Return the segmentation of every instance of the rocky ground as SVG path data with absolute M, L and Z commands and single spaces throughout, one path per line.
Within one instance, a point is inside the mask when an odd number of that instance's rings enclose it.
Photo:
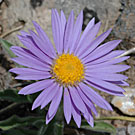
M 107 40 L 118 39 L 122 39 L 121 43 L 117 49 L 121 49 L 127 51 L 135 47 L 135 0 L 77 0 L 0 0 L 0 37 L 5 39 L 16 45 L 21 45 L 19 41 L 16 36 L 19 32 L 20 28 L 22 30 L 34 29 L 32 24 L 32 20 L 37 21 L 44 29 L 52 41 L 51 24 L 51 9 L 54 8 L 58 9 L 60 12 L 61 8 L 65 13 L 67 18 L 72 8 L 76 15 L 83 9 L 84 13 L 84 17 L 83 30 L 91 18 L 94 17 L 96 18 L 96 22 L 100 21 L 102 22 L 102 26 L 99 33 L 100 34 L 110 28 L 114 28 L 111 34 Z M 128 55 L 132 56 L 125 63 L 131 66 L 131 68 L 123 73 L 129 77 L 128 82 L 130 85 L 124 89 L 127 91 L 125 99 L 120 100 L 115 97 L 108 96 L 107 94 L 101 93 L 114 107 L 114 111 L 111 113 L 107 111 L 99 109 L 100 116 L 125 116 L 123 115 L 130 116 L 135 116 L 135 96 L 134 92 L 135 86 L 135 67 L 134 69 L 135 61 L 135 51 L 131 51 Z M 16 84 L 12 76 L 8 72 L 9 69 L 14 66 L 5 50 L 4 51 L 0 45 L 0 89 L 5 89 L 12 86 Z M 117 135 L 135 135 L 135 122 L 130 122 L 117 120 L 107 121 L 113 124 L 117 129 Z M 128 104 L 132 105 L 130 109 Z

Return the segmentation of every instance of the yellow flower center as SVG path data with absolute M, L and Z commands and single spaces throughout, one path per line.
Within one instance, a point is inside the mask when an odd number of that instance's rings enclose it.
M 52 67 L 52 73 L 53 77 L 51 78 L 55 78 L 57 82 L 58 82 L 63 85 L 68 86 L 68 85 L 72 86 L 77 84 L 84 79 L 84 65 L 83 65 L 78 57 L 73 55 L 74 54 L 62 54 L 62 55 L 58 57 L 58 58 L 54 60 L 54 65 Z

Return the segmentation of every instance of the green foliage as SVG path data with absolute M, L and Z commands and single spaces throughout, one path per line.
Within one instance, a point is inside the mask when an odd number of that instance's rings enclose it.
M 11 58 L 16 57 L 16 55 L 12 52 L 10 48 L 14 45 L 5 40 L 1 38 L 0 37 L 0 42 L 2 45 L 2 46 L 9 55 Z M 15 65 L 18 67 L 25 67 L 16 63 Z
M 12 129 L 4 132 L 0 135 L 36 135 L 38 131 L 24 128 L 20 128 L 18 129 Z
M 15 55 L 10 49 L 11 46 L 14 46 L 12 44 L 5 40 L 0 38 L 0 41 L 2 45 L 2 47 L 6 50 L 10 57 L 15 57 Z
M 34 124 L 36 125 L 35 121 L 36 123 L 37 119 L 38 121 L 43 119 L 44 118 L 37 116 L 38 117 L 31 116 L 25 117 L 23 118 L 22 116 L 22 118 L 15 115 L 14 115 L 9 118 L 5 120 L 1 121 L 0 122 L 0 128 L 3 130 L 9 130 L 13 128 L 19 127 L 22 126 L 20 127 L 25 126 L 27 126 L 31 124 L 35 125 Z
M 115 127 L 108 123 L 101 121 L 95 121 L 94 123 L 94 127 L 93 128 L 89 126 L 87 122 L 86 121 L 82 121 L 82 125 L 81 128 L 90 130 L 94 131 L 103 132 L 110 133 L 111 135 L 115 135 L 116 134 L 116 130 Z
M 61 131 L 61 127 L 60 129 L 57 123 L 57 121 L 53 120 L 52 122 L 47 125 L 45 123 L 45 118 L 44 118 L 40 116 L 33 116 L 21 117 L 14 115 L 9 118 L 5 120 L 1 121 L 0 122 L 0 128 L 3 130 L 2 135 L 27 135 L 25 134 L 30 135 L 62 135 L 58 133 L 62 132 Z
M 40 134 L 43 135 L 63 135 L 64 133 L 63 129 L 64 131 L 64 123 L 61 123 L 56 120 L 56 117 L 48 124 L 45 134 Z
M 63 113 L 61 113 L 63 108 L 62 109 L 62 104 L 61 104 L 58 110 L 54 119 L 47 125 L 45 123 L 45 118 L 41 116 L 45 116 L 44 109 L 43 110 L 43 111 L 39 109 L 36 109 L 34 116 L 20 117 L 16 115 L 13 115 L 8 118 L 4 120 L 0 121 L 0 129 L 2 129 L 2 134 L 0 135 L 27 135 L 63 135 L 64 124 L 63 119 Z M 5 101 L 9 101 L 13 103 L 19 103 L 20 105 L 26 103 L 31 103 L 31 106 L 33 101 L 36 98 L 38 93 L 36 94 L 26 96 L 20 95 L 18 94 L 18 90 L 14 89 L 6 89 L 8 90 L 0 91 L 0 100 Z M 100 121 L 95 121 L 93 129 L 86 121 L 82 121 L 82 124 L 81 129 L 91 131 L 96 133 L 99 132 L 99 134 L 102 133 L 108 133 L 111 135 L 115 135 L 116 133 L 116 129 L 111 125 L 107 123 Z M 75 123 L 73 122 L 70 123 L 71 126 L 75 126 Z M 13 109 L 8 107 L 8 111 L 10 111 L 9 109 Z M 3 111 L 5 112 L 7 110 Z M 7 108 L 3 108 L 5 109 Z
M 13 102 L 22 103 L 27 103 L 28 101 L 27 97 L 22 95 L 20 95 L 18 94 L 18 90 L 12 89 L 8 89 L 3 91 L 1 89 L 0 94 L 0 100 L 4 100 Z
M 64 126 L 59 123 L 56 119 L 55 117 L 47 126 L 45 123 L 45 118 L 41 116 L 44 116 L 44 110 L 42 110 L 36 109 L 36 114 L 35 112 L 34 116 L 20 117 L 16 115 L 12 115 L 8 118 L 4 120 L 0 121 L 0 128 L 2 131 L 1 135 L 63 135 L 60 133 L 64 133 L 62 131 L 64 127 Z M 14 89 L 6 89 L 8 90 L 0 91 L 0 101 L 9 101 L 13 103 L 13 104 L 15 103 L 21 105 L 25 103 L 32 103 L 35 98 L 38 95 L 36 94 L 26 96 L 20 95 L 18 94 L 18 90 Z M 6 115 L 6 112 L 9 112 L 12 107 L 10 104 L 9 106 L 5 107 L 4 110 L 4 115 Z M 3 109 L 1 111 L 0 109 L 0 113 L 3 113 L 2 111 Z
M 9 118 L 5 120 L 1 121 L 0 122 L 0 128 L 3 130 L 2 135 L 43 135 L 38 133 L 39 132 L 37 129 L 39 128 L 40 131 L 41 126 L 42 128 L 44 124 L 44 127 L 46 127 L 46 126 L 42 117 L 38 116 L 31 116 L 23 117 L 19 117 L 15 115 L 14 115 Z

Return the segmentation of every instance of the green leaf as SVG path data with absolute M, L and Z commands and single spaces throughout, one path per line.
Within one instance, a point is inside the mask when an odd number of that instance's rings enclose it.
M 44 126 L 46 125 L 42 125 L 39 131 L 38 130 L 38 135 L 46 135 L 46 130 L 47 132 L 48 125 Z
M 98 120 L 118 120 L 131 121 L 135 122 L 135 117 L 121 116 L 111 116 L 109 117 L 102 117 L 95 119 Z
M 45 133 L 45 135 L 54 135 L 54 129 L 55 119 L 52 119 L 54 120 L 50 120 L 52 121 L 48 124 L 47 129 Z
M 7 131 L 5 131 L 0 135 L 37 135 L 37 133 L 38 131 L 30 129 L 24 128 L 20 128 L 16 129 L 12 129 Z
M 0 37 L 0 42 L 2 45 L 2 46 L 9 55 L 11 58 L 16 57 L 16 55 L 12 52 L 10 48 L 13 46 L 12 44 L 5 40 L 1 38 Z M 16 63 L 16 66 L 19 67 L 25 67 L 23 66 Z
M 3 91 L 0 91 L 0 100 L 5 100 L 13 102 L 21 103 L 25 103 L 29 102 L 26 96 L 20 95 L 18 94 L 18 90 L 12 89 L 7 89 Z
M 108 123 L 101 121 L 102 122 L 97 121 L 99 122 L 95 122 L 95 125 L 94 130 L 98 131 L 96 130 L 105 131 L 111 133 L 113 135 L 117 134 L 116 133 L 116 130 L 114 126 Z
M 48 127 L 47 126 L 45 123 L 45 119 L 43 118 L 44 119 L 39 119 L 33 122 L 33 125 L 40 129 L 42 126 Z
M 62 120 L 61 122 L 56 119 L 56 115 L 55 118 L 52 120 L 51 121 L 47 126 L 47 128 L 45 132 L 45 134 L 40 134 L 43 135 L 63 135 L 64 133 L 63 134 L 64 128 L 64 124 Z
M 116 134 L 116 130 L 114 126 L 108 123 L 101 121 L 95 121 L 94 123 L 94 127 L 93 128 L 89 126 L 91 125 L 87 125 L 89 124 L 85 121 L 82 121 L 82 125 L 81 128 L 82 128 L 95 131 L 102 132 L 106 132 L 112 134 L 110 135 L 115 135 Z
M 63 110 L 63 106 L 62 102 L 61 102 L 59 107 L 55 116 L 54 130 L 54 135 L 63 135 L 64 133 L 64 117 Z
M 64 125 L 63 123 L 59 123 L 56 121 L 54 128 L 54 135 L 63 135 Z
M 9 130 L 13 128 L 19 127 L 22 126 L 20 127 L 24 126 L 31 125 L 33 124 L 34 125 L 36 121 L 41 120 L 43 120 L 43 117 L 37 116 L 33 117 L 35 116 L 21 117 L 19 117 L 15 115 L 13 115 L 13 116 L 5 120 L 1 121 L 0 122 L 0 128 L 3 130 Z
M 10 49 L 11 46 L 14 46 L 12 44 L 5 40 L 0 38 L 0 41 L 2 45 L 2 47 L 6 50 L 10 57 L 15 57 L 15 55 Z

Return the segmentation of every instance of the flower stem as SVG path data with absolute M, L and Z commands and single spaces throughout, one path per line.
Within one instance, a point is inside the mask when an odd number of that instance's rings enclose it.
M 104 117 L 94 119 L 96 120 L 120 120 L 131 121 L 135 121 L 135 117 L 131 117 L 119 116 L 114 116 L 110 117 Z
M 64 133 L 64 119 L 63 112 L 63 108 L 62 104 L 63 106 L 62 101 L 61 103 L 56 114 L 55 118 L 56 122 L 54 127 L 55 129 L 54 128 L 55 132 L 55 135 L 63 135 Z

